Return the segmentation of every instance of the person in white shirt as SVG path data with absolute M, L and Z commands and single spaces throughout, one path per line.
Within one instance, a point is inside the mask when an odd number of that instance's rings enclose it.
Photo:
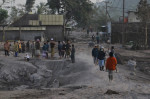
M 30 60 L 30 55 L 29 57 L 28 53 L 26 53 L 25 60 L 28 61 Z

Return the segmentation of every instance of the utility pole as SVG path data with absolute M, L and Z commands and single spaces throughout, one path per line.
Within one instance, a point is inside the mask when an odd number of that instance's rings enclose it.
M 106 7 L 106 25 L 107 23 L 107 14 L 108 10 L 107 12 L 108 6 L 109 1 L 105 1 Z
M 124 41 L 124 35 L 125 37 L 124 33 L 125 35 L 124 28 L 125 24 L 124 26 L 124 21 L 125 15 L 124 14 L 125 10 L 124 12 L 125 8 L 125 0 L 123 0 L 123 18 L 122 22 L 123 20 L 122 27 L 122 44 L 126 43 Z

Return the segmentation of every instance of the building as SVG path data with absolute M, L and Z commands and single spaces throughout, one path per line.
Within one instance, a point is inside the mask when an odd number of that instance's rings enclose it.
M 137 16 L 136 13 L 138 12 L 132 11 L 128 11 L 128 23 L 135 22 L 140 22 L 140 21 Z
M 63 15 L 44 15 L 30 14 L 26 14 L 18 20 L 13 23 L 9 26 L 1 26 L 0 29 L 0 41 L 11 40 L 21 40 L 25 41 L 30 40 L 36 40 L 34 39 L 44 37 L 48 40 L 50 40 L 52 38 L 57 41 L 60 40 L 60 41 L 64 40 L 64 22 Z

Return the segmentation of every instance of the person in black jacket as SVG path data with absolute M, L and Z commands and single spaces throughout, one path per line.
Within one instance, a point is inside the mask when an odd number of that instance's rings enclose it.
M 93 60 L 95 65 L 97 65 L 97 61 L 98 53 L 98 48 L 95 44 L 95 46 L 92 50 L 92 54 Z
M 71 54 L 71 59 L 72 63 L 75 63 L 75 49 L 74 45 L 72 45 Z
M 98 58 L 97 56 L 98 60 L 100 69 L 100 71 L 104 71 L 105 61 L 105 56 L 104 47 L 101 47 L 99 52 L 98 53 Z
M 58 53 L 60 57 L 61 60 L 62 54 L 62 45 L 60 41 L 58 41 Z
M 71 48 L 70 41 L 68 39 L 66 46 L 66 57 L 69 58 L 71 53 Z

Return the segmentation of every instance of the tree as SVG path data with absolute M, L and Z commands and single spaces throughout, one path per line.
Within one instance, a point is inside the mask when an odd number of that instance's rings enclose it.
M 0 9 L 0 24 L 4 23 L 4 20 L 8 17 L 8 13 L 7 10 L 5 10 L 1 8 Z
M 48 3 L 47 3 L 52 10 L 52 12 L 53 14 L 57 12 L 58 13 L 60 13 L 61 5 L 61 4 L 63 1 L 61 3 L 61 0 L 48 0 Z
M 27 13 L 28 12 L 33 11 L 31 9 L 33 6 L 35 2 L 35 0 L 26 0 L 26 6 L 25 4 L 26 8 Z
M 22 17 L 26 12 L 25 5 L 19 4 L 17 9 L 20 17 Z
M 93 10 L 92 8 L 93 4 L 88 0 L 60 0 L 62 1 L 58 0 L 49 0 L 48 3 L 49 6 L 52 10 L 54 14 L 56 13 L 60 14 L 64 14 L 65 16 L 65 24 L 71 20 L 75 20 L 78 24 L 78 25 L 83 27 L 87 25 L 89 23 L 87 23 L 90 17 L 91 13 Z
M 146 24 L 144 25 L 145 31 L 145 47 L 147 47 L 148 31 L 147 26 L 147 22 L 149 22 L 150 20 L 150 7 L 147 1 L 148 0 L 140 0 L 140 1 L 137 7 L 137 15 L 140 20 Z
M 11 14 L 10 12 L 11 19 L 13 22 L 17 20 L 18 18 L 18 10 L 15 6 L 11 8 Z
M 41 2 L 40 4 L 36 6 L 37 10 L 37 14 L 43 14 L 47 12 L 47 9 L 46 4 Z

